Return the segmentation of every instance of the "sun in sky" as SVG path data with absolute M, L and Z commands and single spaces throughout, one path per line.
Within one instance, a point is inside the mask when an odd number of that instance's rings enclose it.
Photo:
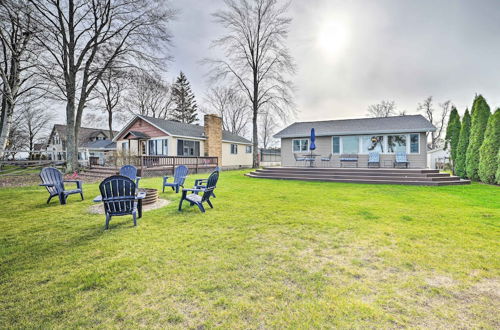
M 329 18 L 325 18 L 320 21 L 316 39 L 316 45 L 322 52 L 325 57 L 332 59 L 340 55 L 347 46 L 350 38 L 350 32 L 349 25 L 346 19 L 331 17 Z

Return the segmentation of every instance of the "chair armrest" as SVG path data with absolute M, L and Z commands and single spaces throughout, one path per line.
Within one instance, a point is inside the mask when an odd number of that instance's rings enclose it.
M 39 186 L 50 187 L 56 186 L 54 184 L 46 183 L 42 183 L 44 184 L 39 184 Z
M 196 192 L 196 193 L 200 192 L 204 192 L 205 190 L 205 189 L 189 188 L 185 188 L 181 191 L 186 192 Z
M 100 195 L 96 197 L 93 199 L 93 202 L 101 202 L 102 200 L 102 196 Z
M 208 179 L 196 179 L 194 185 L 197 186 L 195 185 L 200 185 L 208 181 Z
M 139 199 L 144 199 L 146 196 L 146 192 L 138 192 L 136 196 L 137 201 Z

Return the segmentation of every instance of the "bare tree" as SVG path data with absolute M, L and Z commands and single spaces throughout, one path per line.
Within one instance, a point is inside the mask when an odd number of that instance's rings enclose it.
M 163 81 L 159 75 L 150 75 L 144 72 L 139 71 L 132 76 L 127 93 L 124 98 L 125 103 L 125 107 L 130 113 L 164 119 L 168 119 L 173 108 L 173 103 L 171 85 Z
M 13 120 L 7 141 L 4 156 L 5 157 L 10 155 L 11 159 L 14 160 L 16 155 L 20 152 L 24 150 L 28 145 L 28 139 L 25 131 L 23 130 L 21 114 L 16 113 Z
M 367 108 L 368 116 L 373 117 L 384 117 L 395 116 L 396 114 L 396 105 L 394 101 L 388 101 L 382 100 L 380 103 L 371 105 Z M 404 111 L 403 114 L 401 115 L 404 115 Z
M 209 107 L 209 111 L 204 111 L 207 112 L 215 113 L 221 117 L 223 121 L 223 129 L 239 135 L 245 135 L 246 127 L 249 121 L 249 108 L 246 99 L 240 95 L 238 91 L 232 88 L 222 87 L 214 87 L 209 90 L 206 95 L 205 100 Z
M 268 149 L 272 143 L 272 137 L 278 127 L 276 119 L 270 111 L 266 111 L 261 117 L 260 122 L 260 137 L 261 145 L 264 149 Z
M 20 126 L 19 130 L 23 132 L 29 152 L 29 159 L 33 159 L 33 152 L 35 148 L 35 144 L 46 131 L 53 118 L 53 116 L 44 105 L 35 105 L 34 102 L 26 102 L 19 110 L 19 115 L 18 119 L 20 122 Z
M 0 157 L 2 157 L 3 152 L 6 148 L 12 126 L 13 126 L 14 108 L 20 97 L 37 87 L 36 83 L 30 83 L 33 79 L 34 75 L 33 68 L 33 61 L 36 56 L 33 39 L 35 31 L 31 8 L 25 0 L 4 0 L 0 2 L 0 96 L 1 100 L 0 117 Z
M 29 0 L 37 10 L 36 23 L 44 32 L 37 36 L 38 43 L 46 49 L 40 67 L 43 76 L 54 89 L 53 96 L 66 103 L 67 149 L 67 171 L 71 172 L 78 166 L 77 153 L 77 139 L 82 119 L 83 112 L 96 86 L 107 69 L 132 66 L 159 65 L 166 57 L 161 57 L 157 54 L 165 54 L 171 38 L 167 26 L 174 14 L 165 1 L 159 0 L 143 1 L 143 0 Z
M 441 111 L 437 111 L 433 106 L 433 98 L 434 97 L 430 96 L 423 101 L 423 102 L 418 104 L 417 111 L 423 112 L 426 119 L 434 125 L 438 129 L 435 131 L 430 133 L 431 138 L 430 145 L 430 149 L 434 149 L 438 147 L 442 144 L 443 140 L 441 137 L 444 129 L 446 128 L 446 120 L 452 105 L 450 100 L 446 101 L 443 103 L 439 104 Z M 426 134 L 429 136 L 429 133 Z
M 247 97 L 251 106 L 253 147 L 253 167 L 257 167 L 259 162 L 258 155 L 259 138 L 258 133 L 258 119 L 264 109 L 272 111 L 284 119 L 295 109 L 292 97 L 293 85 L 289 78 L 295 71 L 295 66 L 286 46 L 286 40 L 291 19 L 285 16 L 289 6 L 288 2 L 282 5 L 276 0 L 224 0 L 225 8 L 214 13 L 215 21 L 225 28 L 226 32 L 223 36 L 213 42 L 212 46 L 221 49 L 224 53 L 224 57 L 216 59 L 206 59 L 205 63 L 211 67 L 210 76 L 215 80 L 228 79 Z

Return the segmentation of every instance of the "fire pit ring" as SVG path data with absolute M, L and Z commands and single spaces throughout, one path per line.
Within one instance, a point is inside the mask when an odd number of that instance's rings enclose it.
M 142 192 L 146 192 L 146 197 L 142 200 L 142 204 L 145 205 L 153 204 L 157 202 L 158 198 L 158 191 L 157 189 L 149 188 L 139 188 L 139 191 Z

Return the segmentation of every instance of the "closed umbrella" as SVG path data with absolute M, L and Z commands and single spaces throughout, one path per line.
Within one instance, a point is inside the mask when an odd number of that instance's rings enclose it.
M 315 129 L 313 128 L 311 128 L 310 139 L 310 144 L 309 149 L 311 150 L 310 161 L 310 165 L 312 168 L 312 163 L 314 160 L 313 156 L 312 155 L 312 151 L 316 149 L 315 140 Z

